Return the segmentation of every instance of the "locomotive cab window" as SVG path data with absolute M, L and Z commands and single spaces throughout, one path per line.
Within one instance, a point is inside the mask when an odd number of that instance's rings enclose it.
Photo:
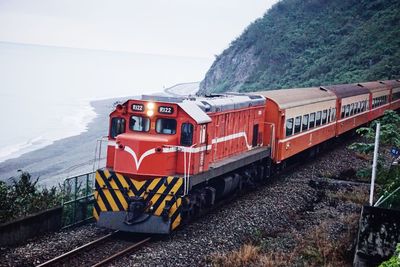
M 111 122 L 110 137 L 114 139 L 116 136 L 120 134 L 125 132 L 125 120 L 124 118 L 116 117 L 114 118 L 112 118 Z
M 292 135 L 293 133 L 293 124 L 294 120 L 292 117 L 291 119 L 287 119 L 286 122 L 286 135 L 287 137 Z
M 168 134 L 172 135 L 176 133 L 176 127 L 177 123 L 175 119 L 159 118 L 161 119 L 157 119 L 156 124 L 156 132 L 162 134 Z
M 180 144 L 183 146 L 191 146 L 193 142 L 193 125 L 190 123 L 183 123 L 181 127 L 181 129 Z
M 149 131 L 150 127 L 150 119 L 148 118 L 143 117 L 139 116 L 131 116 L 129 124 L 129 128 L 134 131 L 143 132 L 145 132 Z

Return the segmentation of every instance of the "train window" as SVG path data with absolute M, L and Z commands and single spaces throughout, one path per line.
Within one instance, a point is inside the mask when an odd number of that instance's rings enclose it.
M 342 106 L 341 114 L 341 118 L 344 118 L 345 116 L 345 106 Z
M 318 111 L 316 114 L 315 125 L 318 126 L 321 124 L 321 111 Z
M 327 110 L 323 110 L 322 115 L 322 124 L 326 124 L 327 122 Z
M 302 123 L 303 121 L 302 126 L 302 131 L 304 131 L 308 130 L 309 117 L 308 113 L 307 115 L 304 115 L 303 118 Z
M 301 130 L 301 116 L 299 116 L 295 118 L 295 125 L 294 132 L 295 134 L 300 132 Z
M 350 109 L 350 105 L 346 105 L 345 108 L 345 117 L 348 117 L 349 115 Z
M 111 138 L 115 138 L 118 135 L 125 132 L 125 118 L 115 117 L 111 119 L 111 123 L 110 136 Z
M 331 121 L 335 121 L 336 117 L 336 108 L 333 108 L 331 114 Z
M 334 112 L 333 108 L 330 108 L 328 114 L 328 123 L 333 121 L 333 112 Z
M 353 102 L 350 106 L 350 111 L 349 115 L 352 116 L 354 113 L 354 105 Z
M 360 102 L 362 101 L 358 102 L 358 106 L 357 113 L 360 113 L 361 111 L 362 102 Z
M 293 133 L 293 123 L 294 119 L 292 117 L 291 119 L 287 119 L 286 122 L 286 135 L 287 137 L 292 135 Z
M 193 125 L 190 123 L 183 123 L 181 127 L 181 131 L 180 144 L 183 146 L 191 146 L 193 142 Z
M 150 127 L 150 119 L 145 117 L 137 116 L 131 116 L 130 118 L 129 127 L 131 130 L 141 132 L 145 132 L 149 131 Z
M 176 133 L 176 124 L 177 124 L 175 119 L 159 118 L 161 119 L 157 119 L 156 124 L 156 132 L 159 133 L 164 134 L 168 134 L 172 135 Z
M 315 124 L 315 113 L 311 113 L 310 116 L 309 129 L 314 128 Z

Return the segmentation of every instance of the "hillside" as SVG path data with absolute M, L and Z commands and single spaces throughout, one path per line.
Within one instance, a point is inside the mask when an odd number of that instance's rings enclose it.
M 199 93 L 231 91 L 255 91 L 265 89 L 300 87 L 374 80 L 400 78 L 400 0 L 329 0 L 283 0 L 276 4 L 261 18 L 249 25 L 242 35 L 232 42 L 229 47 L 218 56 L 201 83 Z

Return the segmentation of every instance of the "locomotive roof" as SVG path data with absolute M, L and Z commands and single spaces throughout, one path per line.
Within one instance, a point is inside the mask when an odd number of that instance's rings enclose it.
M 219 112 L 244 108 L 246 107 L 264 105 L 265 103 L 265 98 L 262 96 L 254 94 L 230 93 L 226 93 L 222 94 L 216 94 L 207 96 L 195 97 L 187 96 L 189 97 L 174 97 L 154 95 L 142 95 L 141 100 L 157 101 L 173 103 L 179 104 L 189 102 L 196 105 L 206 113 L 211 112 Z
M 253 106 L 265 105 L 265 99 L 263 96 L 250 94 L 230 93 L 225 93 L 218 95 L 213 95 L 202 97 L 174 97 L 158 95 L 142 95 L 138 100 L 156 101 L 176 104 L 180 107 L 199 124 L 211 122 L 211 118 L 206 113 L 229 111 Z
M 340 85 L 334 85 L 324 86 L 320 87 L 331 91 L 336 94 L 337 98 L 344 98 L 359 95 L 368 94 L 369 90 L 360 85 L 356 84 L 344 84 Z
M 330 100 L 335 100 L 336 98 L 335 94 L 329 91 L 315 87 L 310 88 L 306 88 L 286 89 L 266 91 L 256 92 L 259 94 L 266 97 L 268 99 L 270 99 L 277 103 L 280 108 L 284 109 L 315 103 Z

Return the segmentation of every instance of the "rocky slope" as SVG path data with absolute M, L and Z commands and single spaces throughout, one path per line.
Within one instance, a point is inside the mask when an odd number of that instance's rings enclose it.
M 345 83 L 384 79 L 400 78 L 400 1 L 392 0 L 350 0 L 346 1 L 336 0 L 329 1 L 319 0 L 283 0 L 276 4 L 261 18 L 252 23 L 222 54 L 218 56 L 201 83 L 199 93 L 231 91 L 254 91 L 268 89 L 314 86 L 325 84 Z

